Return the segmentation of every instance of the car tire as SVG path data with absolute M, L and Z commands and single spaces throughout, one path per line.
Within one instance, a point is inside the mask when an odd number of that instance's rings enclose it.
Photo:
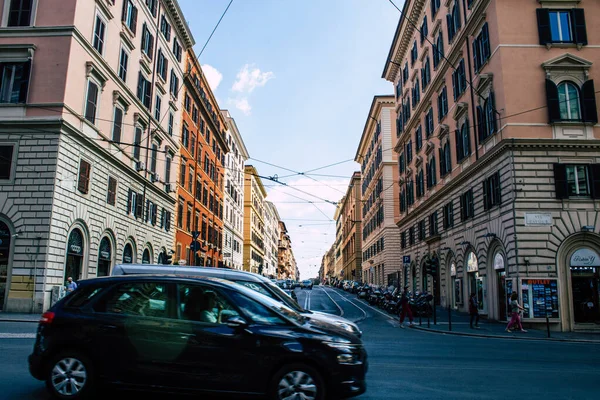
M 268 399 L 273 400 L 281 400 L 292 396 L 296 393 L 302 393 L 307 400 L 324 400 L 326 397 L 326 390 L 325 383 L 318 371 L 308 365 L 300 364 L 291 364 L 283 367 L 276 373 L 271 383 Z
M 65 399 L 89 399 L 93 393 L 94 379 L 93 367 L 91 361 L 82 353 L 75 351 L 66 351 L 60 353 L 53 357 L 47 368 L 46 386 L 53 398 L 64 400 Z

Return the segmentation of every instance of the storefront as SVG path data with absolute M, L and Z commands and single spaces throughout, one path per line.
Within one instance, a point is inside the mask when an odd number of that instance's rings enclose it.
M 468 297 L 473 293 L 475 294 L 479 312 L 483 314 L 487 314 L 486 290 L 485 281 L 486 277 L 481 275 L 479 271 L 479 266 L 477 258 L 474 252 L 472 250 L 467 254 L 466 261 Z
M 600 324 L 600 257 L 594 250 L 584 247 L 575 251 L 570 258 L 571 285 L 574 322 L 580 324 L 590 324 L 588 323 Z
M 507 320 L 508 314 L 508 307 L 510 303 L 510 295 L 512 292 L 512 280 L 507 280 L 506 273 L 506 261 L 504 256 L 501 251 L 498 250 L 493 257 L 493 274 L 495 274 L 496 286 L 496 299 L 498 307 L 497 312 L 497 319 L 501 321 Z
M 8 280 L 10 256 L 11 234 L 7 224 L 0 220 L 0 311 L 3 311 L 8 291 Z
M 456 269 L 456 264 L 453 259 L 450 265 L 450 287 L 449 285 L 450 293 L 450 303 L 452 308 L 457 309 L 462 295 L 461 281 L 456 277 L 457 272 Z
M 68 238 L 67 245 L 67 258 L 65 268 L 64 283 L 67 284 L 67 278 L 72 277 L 74 281 L 76 281 L 82 278 L 82 271 L 85 247 L 84 249 L 84 237 L 82 231 L 78 228 L 74 228 L 71 232 Z
M 100 241 L 98 258 L 97 275 L 99 277 L 104 276 L 108 276 L 110 272 L 112 264 L 112 251 L 110 239 L 107 237 L 103 237 L 101 241 Z

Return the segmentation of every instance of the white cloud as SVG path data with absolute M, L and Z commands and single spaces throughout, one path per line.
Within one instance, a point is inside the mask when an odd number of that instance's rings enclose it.
M 202 69 L 205 75 L 210 87 L 213 92 L 217 89 L 223 78 L 222 73 L 212 66 L 208 64 L 202 65 Z
M 243 97 L 242 98 L 230 99 L 228 101 L 229 103 L 234 105 L 237 109 L 241 111 L 248 117 L 251 113 L 251 107 L 249 103 L 247 98 Z
M 232 87 L 233 92 L 250 93 L 257 87 L 263 87 L 270 79 L 274 78 L 274 72 L 261 72 L 261 70 L 246 63 L 238 73 L 235 81 Z

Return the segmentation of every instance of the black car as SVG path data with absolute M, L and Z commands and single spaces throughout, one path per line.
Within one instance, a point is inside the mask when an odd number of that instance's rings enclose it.
M 77 289 L 55 304 L 40 320 L 33 352 L 29 357 L 29 369 L 33 377 L 45 381 L 50 394 L 62 399 L 77 399 L 86 397 L 94 392 L 94 386 L 116 385 L 141 389 L 206 393 L 228 392 L 277 399 L 297 398 L 310 399 L 325 399 L 334 394 L 338 397 L 353 397 L 366 391 L 367 355 L 359 338 L 331 324 L 309 320 L 285 305 L 246 287 L 222 279 L 155 275 L 134 275 L 81 280 Z

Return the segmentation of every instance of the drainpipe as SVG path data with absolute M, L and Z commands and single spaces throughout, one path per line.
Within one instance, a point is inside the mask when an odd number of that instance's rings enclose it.
M 477 117 L 475 103 L 475 96 L 473 84 L 472 62 L 471 51 L 471 44 L 469 43 L 468 34 L 466 38 L 467 48 L 467 61 L 469 77 L 470 87 L 471 103 L 471 107 L 474 120 L 474 124 L 473 125 L 475 149 L 476 161 L 479 158 L 478 153 L 478 139 L 476 126 L 477 121 L 476 119 Z M 462 0 L 463 7 L 464 23 L 465 29 L 467 24 L 467 11 L 466 1 Z

